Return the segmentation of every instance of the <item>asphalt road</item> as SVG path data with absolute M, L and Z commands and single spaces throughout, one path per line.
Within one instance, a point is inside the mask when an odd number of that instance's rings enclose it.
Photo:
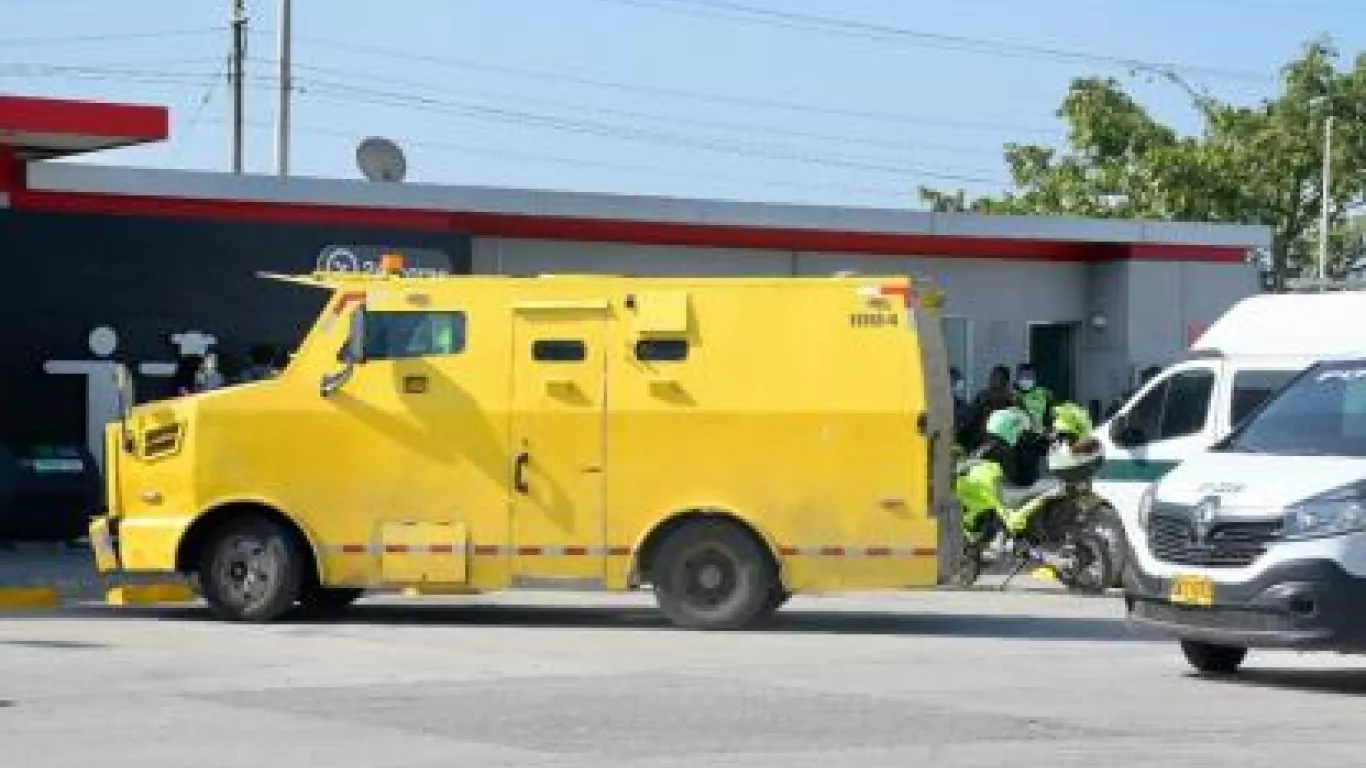
M 96 607 L 0 616 L 0 765 L 17 768 L 315 766 L 342 768 L 489 766 L 993 766 L 1339 766 L 1360 764 L 1366 749 L 1366 661 L 1334 656 L 1259 655 L 1237 683 L 1191 678 L 1172 644 L 1133 633 L 1122 623 L 1118 601 L 1028 592 L 977 592 L 799 599 L 765 631 L 709 635 L 668 629 L 644 597 L 537 594 L 457 599 L 385 598 L 364 602 L 340 621 L 253 626 L 212 623 L 196 608 L 121 609 Z

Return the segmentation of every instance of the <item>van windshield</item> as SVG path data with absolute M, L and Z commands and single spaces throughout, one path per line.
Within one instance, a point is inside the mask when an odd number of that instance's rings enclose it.
M 1311 369 L 1296 379 L 1255 413 L 1222 446 L 1223 451 L 1291 455 L 1366 457 L 1366 360 L 1347 363 L 1322 364 Z

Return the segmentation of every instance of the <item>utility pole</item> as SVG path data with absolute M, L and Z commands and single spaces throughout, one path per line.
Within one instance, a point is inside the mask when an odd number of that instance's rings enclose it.
M 232 173 L 241 174 L 243 170 L 244 114 L 244 76 L 247 40 L 247 20 L 245 0 L 233 0 L 231 24 L 233 42 L 229 71 L 229 80 L 233 95 L 232 136 Z
M 276 154 L 277 174 L 283 177 L 289 175 L 290 115 L 292 89 L 291 54 L 292 43 L 291 20 L 291 0 L 280 0 L 279 16 L 278 61 L 278 76 L 279 98 L 277 114 Z
M 1319 243 L 1318 276 L 1320 280 L 1326 279 L 1327 275 L 1329 232 L 1329 212 L 1331 201 L 1331 163 L 1332 137 L 1334 117 L 1330 115 L 1326 118 L 1323 157 L 1321 212 Z

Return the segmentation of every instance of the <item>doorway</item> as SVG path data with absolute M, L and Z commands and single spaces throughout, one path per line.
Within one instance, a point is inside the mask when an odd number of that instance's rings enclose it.
M 1058 400 L 1075 400 L 1077 357 L 1077 343 L 1080 323 L 1030 323 L 1028 340 L 1029 358 L 1036 368 L 1039 384 L 1049 389 Z

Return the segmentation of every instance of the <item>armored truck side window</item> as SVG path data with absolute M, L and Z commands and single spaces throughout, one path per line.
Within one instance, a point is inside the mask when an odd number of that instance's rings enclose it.
M 585 343 L 581 340 L 563 339 L 542 339 L 534 342 L 532 346 L 532 353 L 533 359 L 539 362 L 560 363 L 581 362 L 585 360 L 587 351 Z
M 648 339 L 637 342 L 635 349 L 637 359 L 644 362 L 681 362 L 687 360 L 689 349 L 687 340 L 681 339 Z
M 464 351 L 466 343 L 466 315 L 462 312 L 370 312 L 365 319 L 365 355 L 368 360 L 393 360 L 458 354 Z

